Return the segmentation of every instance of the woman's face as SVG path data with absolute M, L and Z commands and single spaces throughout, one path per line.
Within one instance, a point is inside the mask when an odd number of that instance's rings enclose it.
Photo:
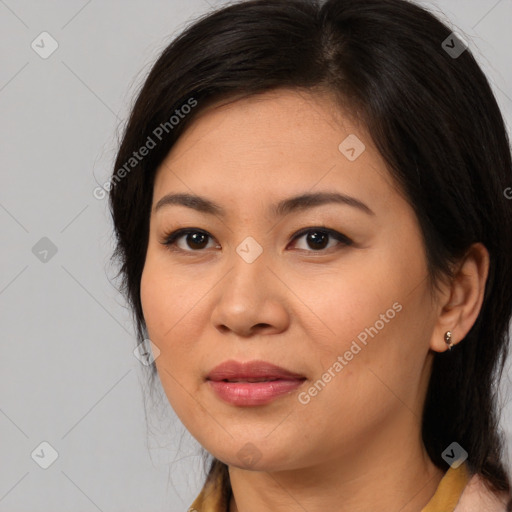
M 141 284 L 141 301 L 150 339 L 161 350 L 155 366 L 172 407 L 190 432 L 212 455 L 232 466 L 268 470 L 302 468 L 360 453 L 363 445 L 370 458 L 376 449 L 399 449 L 408 433 L 417 432 L 431 364 L 429 348 L 435 327 L 435 313 L 427 275 L 425 252 L 416 216 L 395 185 L 383 161 L 365 130 L 338 110 L 328 96 L 278 90 L 205 110 L 186 130 L 158 170 L 155 182 L 147 254 Z M 267 382 L 250 382 L 246 374 L 212 375 L 213 368 L 228 360 L 237 362 L 264 361 L 280 367 L 300 378 L 266 372 Z M 165 245 L 171 233 L 184 228 L 191 231 L 176 237 L 173 244 Z M 222 382 L 223 377 L 245 382 Z

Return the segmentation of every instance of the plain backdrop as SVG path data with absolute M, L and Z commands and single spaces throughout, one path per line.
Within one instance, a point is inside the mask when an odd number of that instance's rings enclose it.
M 145 410 L 145 369 L 134 356 L 135 340 L 130 315 L 123 298 L 112 285 L 113 270 L 108 263 L 113 246 L 107 202 L 93 196 L 94 187 L 109 180 L 118 137 L 138 86 L 163 48 L 193 18 L 222 4 L 213 0 L 88 0 L 0 0 L 0 124 L 1 156 L 0 225 L 2 236 L 0 287 L 1 356 L 0 361 L 0 511 L 13 512 L 115 512 L 186 511 L 203 484 L 202 461 L 198 445 L 184 429 L 164 399 Z M 466 38 L 491 81 L 510 128 L 512 119 L 511 0 L 439 0 L 420 3 L 449 20 Z M 502 423 L 508 437 L 508 450 L 512 445 L 512 373 L 509 366 L 503 384 L 503 401 L 507 403 Z M 46 469 L 40 466 L 54 462 Z

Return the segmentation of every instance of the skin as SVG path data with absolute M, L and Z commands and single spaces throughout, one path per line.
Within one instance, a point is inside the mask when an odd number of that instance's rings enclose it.
M 433 292 L 428 279 L 425 249 L 416 215 L 396 185 L 365 129 L 340 108 L 327 93 L 282 89 L 209 107 L 192 122 L 156 172 L 146 261 L 141 282 L 141 300 L 149 335 L 161 352 L 155 363 L 168 400 L 187 429 L 210 453 L 228 465 L 234 497 L 230 504 L 230 512 L 283 511 L 420 511 L 432 497 L 443 474 L 428 458 L 420 435 L 420 420 L 434 353 L 447 350 L 443 335 L 450 329 L 454 345 L 463 339 L 480 311 L 489 258 L 484 247 L 476 243 L 459 265 L 454 280 L 443 280 Z M 243 361 L 262 359 L 307 377 L 298 390 L 256 408 L 230 405 L 219 398 L 205 380 L 209 371 L 228 358 Z M 312 386 L 350 347 L 357 335 L 376 323 L 396 302 L 403 306 L 308 404 L 299 403 L 298 394 Z M 366 204 L 373 215 L 346 204 L 331 203 L 274 216 L 270 206 L 291 196 L 322 191 L 344 193 Z M 209 214 L 181 205 L 168 205 L 155 211 L 156 203 L 168 193 L 189 193 L 207 198 L 225 209 L 225 217 Z M 299 229 L 323 226 L 348 236 L 354 243 L 348 246 L 328 237 L 327 247 L 318 251 L 305 236 L 292 240 Z M 200 249 L 184 235 L 173 248 L 163 244 L 168 233 L 184 227 L 204 230 L 211 235 Z M 367 148 L 352 162 L 337 148 L 349 134 L 355 134 Z M 235 250 L 248 235 L 255 239 L 264 252 L 249 264 Z M 249 442 L 259 458 L 254 462 L 242 459 L 238 452 Z

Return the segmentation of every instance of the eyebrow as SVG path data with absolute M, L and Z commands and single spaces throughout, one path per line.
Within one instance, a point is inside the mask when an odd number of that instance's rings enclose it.
M 296 211 L 301 211 L 322 205 L 334 203 L 346 205 L 360 210 L 369 215 L 376 215 L 364 202 L 352 197 L 341 193 L 323 192 L 307 193 L 285 199 L 272 206 L 272 211 L 275 216 L 284 216 Z M 224 217 L 226 216 L 226 212 L 221 206 L 206 198 L 192 194 L 186 193 L 167 194 L 160 199 L 154 207 L 153 212 L 155 213 L 165 206 L 178 205 L 187 207 L 203 213 Z

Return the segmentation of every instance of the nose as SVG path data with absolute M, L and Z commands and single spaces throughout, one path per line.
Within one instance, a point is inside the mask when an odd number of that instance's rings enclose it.
M 216 288 L 218 296 L 211 314 L 211 322 L 216 329 L 225 334 L 231 332 L 242 337 L 248 337 L 255 334 L 277 334 L 286 330 L 291 322 L 286 300 L 286 288 L 283 284 L 268 268 L 265 260 L 262 256 L 252 263 L 248 263 L 235 254 L 234 266 Z

